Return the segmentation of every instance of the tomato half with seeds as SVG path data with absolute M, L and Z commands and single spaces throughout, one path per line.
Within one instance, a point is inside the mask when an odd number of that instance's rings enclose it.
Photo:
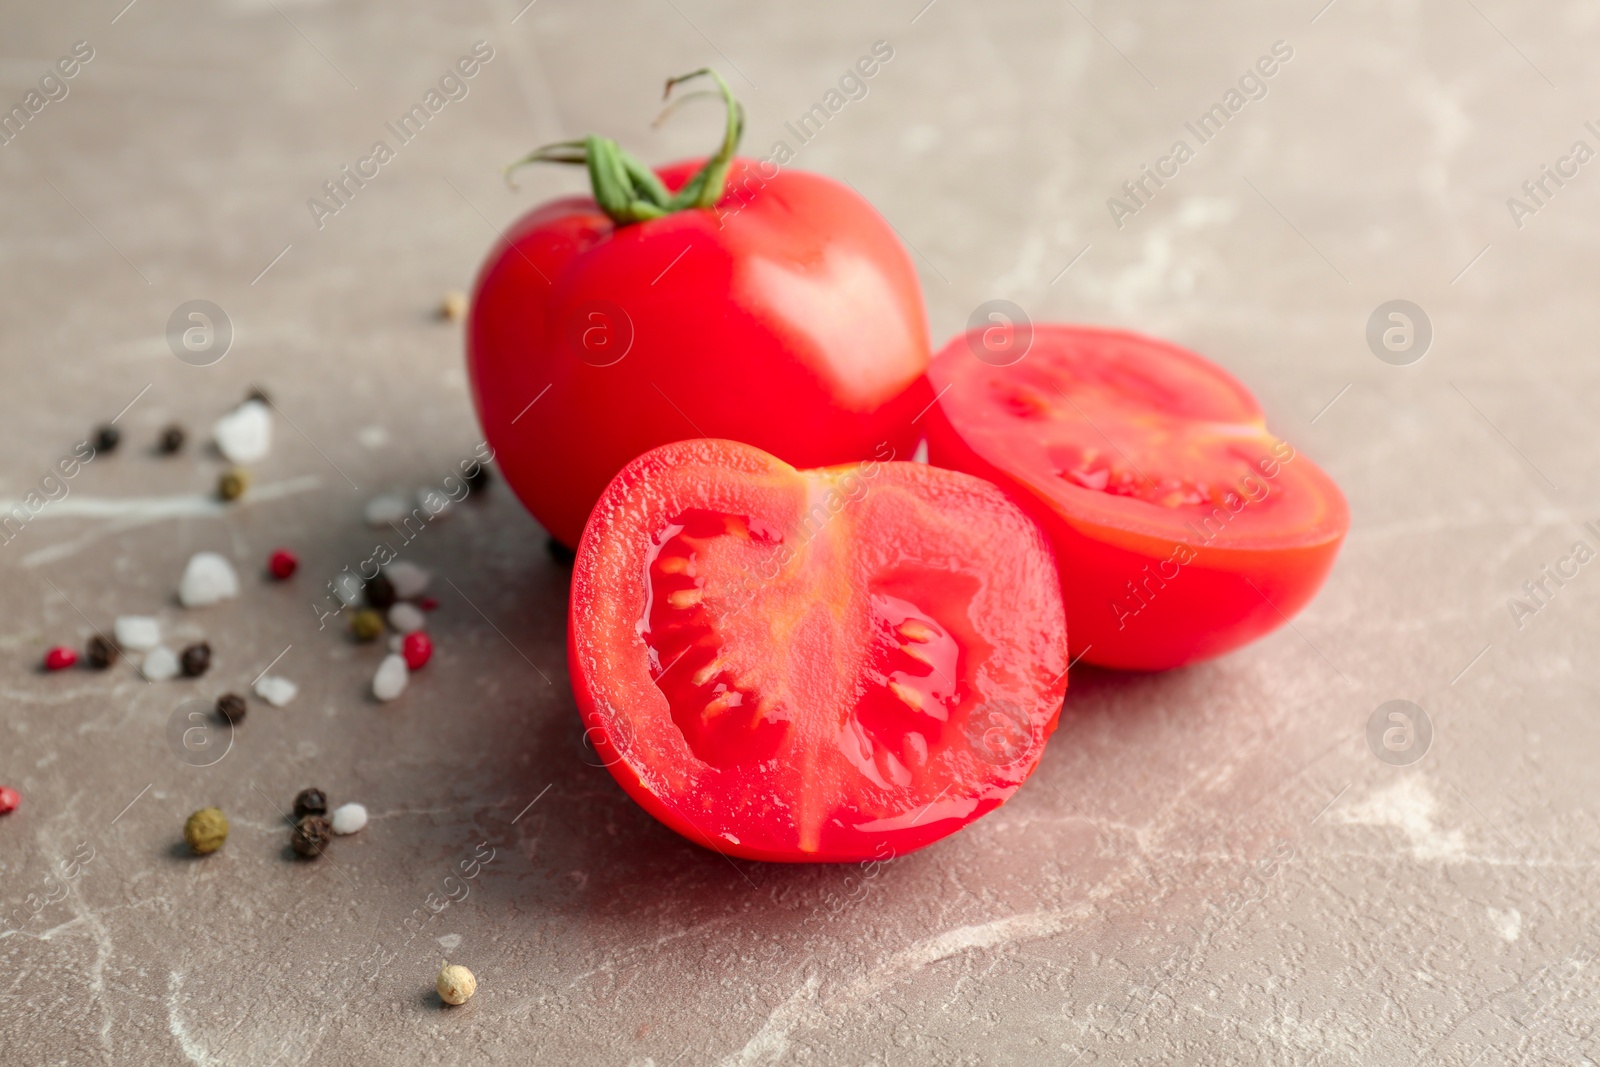
M 940 398 L 929 419 L 929 461 L 992 480 L 1040 522 L 1057 552 L 1075 654 L 1094 664 L 1127 669 L 1164 669 L 1219 655 L 1281 626 L 1311 599 L 1328 574 L 1350 522 L 1345 497 L 1327 474 L 1267 429 L 1262 409 L 1245 387 L 1212 362 L 1175 345 L 1123 331 L 1063 325 L 1035 325 L 1023 356 L 1005 339 L 974 331 L 949 343 L 934 359 L 928 375 Z
M 569 660 L 576 699 L 597 752 L 627 792 L 655 817 L 697 844 L 744 858 L 791 862 L 884 859 L 937 841 L 1001 805 L 1032 771 L 1056 722 L 1066 684 L 1067 642 L 1058 575 L 1041 530 L 997 489 L 981 480 L 921 464 L 887 461 L 801 471 L 747 444 L 704 439 L 656 448 L 626 466 L 596 503 L 575 558 L 570 605 Z

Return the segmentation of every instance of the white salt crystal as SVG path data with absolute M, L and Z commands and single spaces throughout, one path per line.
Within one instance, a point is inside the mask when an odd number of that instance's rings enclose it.
M 160 641 L 160 626 L 157 618 L 141 616 L 123 616 L 116 619 L 114 627 L 115 642 L 122 650 L 141 651 L 154 648 Z
M 228 559 L 215 552 L 199 552 L 191 557 L 181 578 L 178 593 L 180 602 L 187 607 L 207 606 L 237 596 L 239 592 L 239 581 L 236 571 Z
M 180 672 L 180 664 L 178 656 L 168 647 L 158 644 L 146 654 L 141 669 L 144 676 L 151 681 L 163 681 L 176 677 Z
M 389 579 L 394 588 L 397 598 L 404 600 L 411 599 L 423 593 L 431 580 L 431 572 L 413 563 L 406 561 L 397 561 L 389 564 L 383 568 L 383 572 Z
M 265 457 L 271 448 L 272 428 L 271 414 L 267 405 L 258 400 L 249 400 L 215 422 L 213 433 L 218 448 L 229 461 L 239 464 L 252 463 Z
M 391 701 L 399 697 L 406 687 L 409 673 L 405 659 L 401 655 L 391 654 L 385 657 L 374 676 L 372 684 L 373 695 L 380 701 Z
M 282 707 L 291 701 L 298 693 L 298 686 L 293 682 L 283 677 L 264 675 L 254 685 L 255 694 L 274 707 Z
M 331 816 L 332 829 L 335 834 L 346 835 L 355 833 L 364 828 L 368 821 L 368 810 L 360 803 L 347 803 L 334 810 Z
M 397 494 L 383 494 L 369 499 L 364 508 L 364 518 L 368 525 L 375 527 L 382 527 L 403 519 L 410 513 L 410 504 L 405 496 Z
M 418 490 L 416 496 L 418 505 L 432 518 L 443 518 L 448 516 L 452 501 L 447 494 L 436 488 L 430 487 L 425 487 Z
M 393 605 L 388 612 L 387 621 L 392 628 L 402 635 L 422 630 L 426 625 L 426 617 L 424 612 L 413 604 L 402 601 Z

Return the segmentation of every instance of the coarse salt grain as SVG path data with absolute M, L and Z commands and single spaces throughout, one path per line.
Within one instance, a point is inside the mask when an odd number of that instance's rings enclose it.
M 402 694 L 407 685 L 409 672 L 404 658 L 397 654 L 388 654 L 381 663 L 373 678 L 372 687 L 373 694 L 378 700 L 386 702 L 394 700 Z
M 157 618 L 142 616 L 123 616 L 116 619 L 114 627 L 115 644 L 124 650 L 141 651 L 153 648 L 160 643 L 160 626 Z
M 410 603 L 402 601 L 391 606 L 387 618 L 389 626 L 401 634 L 407 634 L 421 630 L 426 626 L 426 617 L 421 609 Z
M 425 487 L 418 490 L 416 495 L 417 503 L 433 518 L 443 518 L 448 516 L 452 501 L 445 493 L 436 488 L 430 487 Z
M 178 593 L 180 603 L 187 607 L 208 606 L 239 595 L 239 582 L 237 573 L 229 560 L 218 553 L 203 551 L 193 555 L 186 566 L 180 582 Z
M 383 572 L 389 579 L 399 599 L 406 600 L 412 599 L 425 591 L 431 580 L 431 572 L 409 561 L 398 561 L 389 564 L 383 568 Z
M 272 437 L 272 423 L 270 409 L 259 400 L 249 400 L 215 422 L 213 433 L 219 450 L 231 462 L 238 464 L 252 463 L 265 457 L 270 450 Z
M 176 653 L 166 646 L 158 645 L 146 654 L 141 669 L 144 676 L 151 681 L 163 681 L 176 677 L 180 672 L 180 662 Z
M 402 520 L 409 514 L 410 504 L 405 496 L 398 494 L 382 494 L 371 499 L 366 503 L 363 513 L 365 520 L 369 526 L 380 527 Z
M 256 695 L 274 707 L 283 707 L 297 695 L 298 685 L 283 677 L 264 675 L 253 685 Z
M 329 584 L 335 594 L 345 607 L 349 607 L 360 603 L 364 596 L 365 582 L 357 575 L 344 570 L 332 580 Z
M 331 816 L 332 831 L 338 835 L 346 835 L 356 833 L 365 827 L 369 818 L 367 810 L 361 803 L 347 803 L 336 809 Z

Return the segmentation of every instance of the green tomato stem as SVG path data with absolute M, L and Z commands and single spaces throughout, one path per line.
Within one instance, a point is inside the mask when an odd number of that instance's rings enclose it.
M 503 168 L 509 185 L 515 171 L 524 165 L 545 162 L 587 166 L 593 195 L 601 210 L 619 226 L 650 220 L 683 210 L 713 208 L 724 193 L 727 174 L 743 132 L 745 113 L 725 80 L 713 69 L 703 68 L 668 80 L 663 98 L 668 99 L 677 85 L 705 75 L 713 79 L 727 110 L 724 134 L 718 149 L 675 194 L 670 194 L 655 173 L 612 139 L 594 136 L 545 145 Z M 675 103 L 664 110 L 658 122 L 675 108 Z

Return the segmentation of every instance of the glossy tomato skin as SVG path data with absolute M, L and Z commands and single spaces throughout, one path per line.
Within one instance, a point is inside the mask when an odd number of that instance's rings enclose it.
M 1338 487 L 1307 457 L 1266 431 L 1263 414 L 1249 391 L 1219 367 L 1179 347 L 1123 331 L 1047 324 L 1033 326 L 1033 348 L 1014 366 L 991 366 L 976 357 L 983 345 L 959 336 L 936 355 L 929 372 L 933 389 L 948 390 L 927 418 L 930 462 L 991 480 L 1033 517 L 1049 535 L 1061 572 L 1074 656 L 1103 667 L 1160 671 L 1224 654 L 1279 627 L 1313 599 L 1332 566 L 1349 525 L 1348 507 Z M 1200 504 L 1163 507 L 1086 488 L 1035 460 L 1062 455 L 1035 448 L 1053 418 L 1079 419 L 1109 452 L 1134 452 L 1142 421 L 1162 421 L 1150 412 L 1188 405 L 1174 420 L 1227 439 L 1237 466 L 1215 476 L 1221 492 Z M 1073 376 L 1064 371 L 1059 392 L 1037 365 L 1065 348 L 1091 360 L 1140 364 L 1123 382 L 1126 391 L 1153 390 L 1119 412 L 1088 402 L 1069 402 Z M 1133 461 L 1142 478 L 1158 480 L 1159 452 Z M 1007 405 L 1043 409 L 1010 423 L 1003 412 Z M 1005 401 L 987 405 L 980 395 L 987 388 Z
M 801 472 L 759 450 L 730 441 L 696 440 L 665 446 L 639 457 L 617 476 L 593 511 L 575 559 L 569 617 L 569 665 L 574 692 L 591 743 L 618 782 L 651 815 L 693 842 L 731 855 L 783 863 L 884 860 L 933 843 L 1001 805 L 1034 769 L 1057 720 L 1068 672 L 1065 621 L 1054 562 L 1040 529 L 990 484 L 922 464 L 887 461 Z M 1004 544 L 1003 558 L 983 550 Z
M 885 447 L 907 457 L 921 433 L 912 421 L 929 401 L 924 378 L 929 348 L 919 285 L 907 254 L 882 216 L 850 189 L 820 175 L 789 169 L 764 178 L 760 163 L 736 158 L 717 210 L 691 209 L 642 223 L 616 227 L 588 197 L 547 202 L 517 221 L 490 253 L 479 275 L 468 322 L 467 359 L 478 415 L 507 481 L 542 525 L 563 544 L 576 546 L 594 501 L 625 463 L 654 446 L 702 434 L 746 441 L 804 468 L 863 460 Z M 669 188 L 677 188 L 699 165 L 689 161 L 658 172 Z

